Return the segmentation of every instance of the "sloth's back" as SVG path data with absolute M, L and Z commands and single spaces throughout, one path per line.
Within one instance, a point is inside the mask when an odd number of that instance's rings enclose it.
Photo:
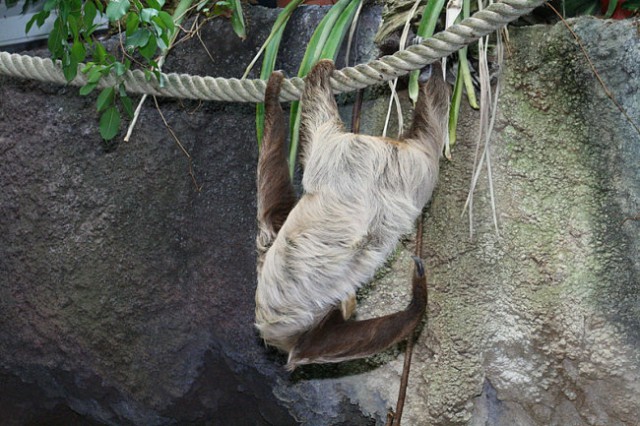
M 346 134 L 344 138 L 329 139 L 315 144 L 308 154 L 303 180 L 305 193 L 289 215 L 270 249 L 266 253 L 263 266 L 259 273 L 256 295 L 256 325 L 267 343 L 286 351 L 290 350 L 299 335 L 313 326 L 333 308 L 370 280 L 395 246 L 400 236 L 410 231 L 425 201 L 420 187 L 428 176 L 428 168 L 423 165 L 425 157 L 409 146 L 401 143 L 389 143 L 376 138 Z

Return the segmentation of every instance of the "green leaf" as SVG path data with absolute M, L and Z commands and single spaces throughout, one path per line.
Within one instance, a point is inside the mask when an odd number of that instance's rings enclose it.
M 615 11 L 618 5 L 618 0 L 610 0 L 608 6 L 607 10 L 604 16 L 605 19 L 610 19 L 613 14 Z
M 92 67 L 88 74 L 87 81 L 89 83 L 97 83 L 100 79 L 102 76 L 102 71 L 103 67 L 101 66 L 95 66 L 93 67 Z
M 462 76 L 467 95 L 468 101 L 471 107 L 475 109 L 479 109 L 479 107 L 476 96 L 475 91 L 473 84 L 470 70 L 467 57 L 467 46 L 466 46 L 458 51 L 458 69 Z
M 335 60 L 337 54 L 346 34 L 349 29 L 359 5 L 362 0 L 352 0 L 345 8 L 343 13 L 340 14 L 332 29 L 323 49 L 322 48 L 321 58 L 331 58 Z
M 39 20 L 40 16 L 46 14 L 48 18 L 49 13 L 44 11 L 41 11 L 41 12 L 34 14 L 30 20 L 27 23 L 25 27 L 25 34 L 28 33 L 31 29 L 34 23 Z M 42 26 L 38 23 L 38 27 Z
M 50 12 L 45 12 L 38 15 L 37 23 L 38 27 L 42 27 L 47 19 L 49 18 L 50 14 Z
M 431 37 L 435 30 L 437 22 L 445 4 L 445 0 L 431 0 L 425 6 L 420 24 L 417 31 L 416 35 L 425 39 Z M 410 72 L 408 91 L 410 98 L 414 104 L 417 100 L 419 92 L 419 86 L 418 79 L 420 70 Z
M 143 22 L 148 23 L 152 23 L 152 18 L 156 16 L 158 16 L 158 10 L 156 10 L 152 8 L 144 8 L 140 13 L 140 18 Z
M 117 77 L 119 77 L 123 76 L 126 72 L 126 68 L 124 64 L 120 62 L 115 62 L 114 65 L 114 70 Z
M 175 26 L 180 26 L 183 21 L 187 15 L 188 12 L 191 8 L 194 0 L 180 0 L 175 8 L 172 15 Z
M 78 24 L 76 19 L 73 15 L 69 15 L 67 19 L 67 24 L 70 32 L 74 41 L 79 39 L 79 31 Z
M 120 100 L 124 111 L 130 119 L 133 118 L 134 112 L 131 99 L 127 96 L 122 96 L 121 94 Z
M 242 4 L 240 0 L 230 0 L 230 6 L 233 13 L 231 17 L 231 21 L 232 27 L 234 31 L 242 40 L 246 40 L 246 31 L 244 19 L 243 15 Z
M 449 141 L 450 147 L 454 146 L 456 142 L 456 133 L 459 114 L 461 99 L 462 98 L 463 76 L 461 72 L 459 71 L 456 77 L 451 103 L 450 109 L 448 126 L 449 134 Z
M 63 76 L 64 74 L 66 80 L 70 82 L 71 81 L 75 78 L 77 74 L 78 62 L 74 60 L 69 57 L 69 63 L 65 65 L 63 65 Z M 65 56 L 69 56 L 66 53 Z
M 128 11 L 130 7 L 130 3 L 129 0 L 110 0 L 107 6 L 106 10 L 106 14 L 110 21 L 114 22 L 120 20 Z
M 95 66 L 95 63 L 93 62 L 87 62 L 83 68 L 82 68 L 81 72 L 86 74 L 87 73 Z
M 100 133 L 104 140 L 110 140 L 114 138 L 118 133 L 121 121 L 119 112 L 115 106 L 112 106 L 103 112 L 100 119 L 99 128 Z
M 63 36 L 62 27 L 63 25 L 60 17 L 58 17 L 54 23 L 52 30 L 49 35 L 48 42 L 48 48 L 54 58 L 61 58 L 63 54 L 64 50 L 63 40 L 66 39 L 65 32 Z
M 103 64 L 107 61 L 106 60 L 108 54 L 105 48 L 100 42 L 96 42 L 95 47 L 94 54 L 94 58 L 98 64 Z
M 165 0 L 147 0 L 147 4 L 152 8 L 158 11 L 160 11 L 165 3 Z
M 170 36 L 169 38 L 168 33 L 164 33 L 163 35 L 158 38 L 157 39 L 157 45 L 161 52 L 165 52 L 167 50 L 170 40 Z
M 115 97 L 115 91 L 114 87 L 108 87 L 103 89 L 99 95 L 96 102 L 97 112 L 101 112 L 110 107 L 114 105 Z
M 172 34 L 175 28 L 175 26 L 172 17 L 168 13 L 164 12 L 159 12 L 158 15 L 152 18 L 152 21 L 156 29 L 159 36 L 167 35 L 167 42 L 169 38 L 168 35 Z
M 157 44 L 155 35 L 151 34 L 150 35 L 147 44 L 140 48 L 140 54 L 149 61 L 155 54 L 157 49 Z
M 298 77 L 305 77 L 313 65 L 321 58 L 331 58 L 335 60 L 336 55 L 350 24 L 358 5 L 361 0 L 340 0 L 334 4 L 319 24 L 311 38 L 304 56 L 299 68 Z M 289 167 L 290 175 L 293 176 L 298 149 L 301 114 L 299 106 L 299 101 L 291 102 L 290 119 L 290 136 Z
M 126 21 L 126 36 L 128 37 L 132 35 L 139 27 L 139 24 L 140 20 L 138 14 L 132 13 L 127 16 Z
M 132 35 L 126 38 L 126 45 L 127 49 L 145 46 L 148 42 L 151 34 L 148 29 L 142 28 L 137 29 Z
M 77 41 L 73 43 L 71 50 L 71 54 L 72 60 L 73 60 L 77 63 L 81 62 L 85 59 L 86 55 L 86 49 L 84 45 L 84 44 L 79 41 Z
M 67 1 L 63 1 L 58 3 L 58 9 L 57 7 L 58 16 L 64 21 L 66 21 L 69 15 L 69 14 L 71 7 L 71 3 Z
M 315 63 L 322 57 L 322 51 L 327 41 L 331 34 L 334 25 L 346 7 L 353 0 L 340 0 L 333 5 L 325 16 L 318 25 L 311 38 L 308 44 L 307 49 L 299 67 L 298 77 L 304 77 Z
M 43 11 L 48 12 L 49 12 L 55 9 L 58 3 L 58 0 L 48 0 L 44 3 L 43 7 Z
M 172 17 L 167 12 L 161 11 L 158 14 L 158 18 L 161 19 L 164 24 L 166 29 L 171 32 L 173 32 L 175 28 L 175 24 Z
M 294 0 L 285 7 L 279 14 L 266 41 L 261 48 L 264 52 L 263 61 L 260 74 L 260 79 L 267 80 L 275 68 L 275 62 L 280 43 L 287 23 L 293 12 L 304 0 Z M 258 103 L 256 107 L 256 132 L 259 150 L 261 147 L 264 125 L 264 103 Z M 259 54 L 246 69 L 244 79 L 248 74 L 253 64 L 259 56 Z
M 97 10 L 95 4 L 92 0 L 88 0 L 84 5 L 84 15 L 83 17 L 84 27 L 88 29 L 92 27 L 95 18 L 97 14 Z
M 79 91 L 80 95 L 85 96 L 92 92 L 96 87 L 97 85 L 97 83 L 89 83 L 82 87 L 81 87 Z
M 69 12 L 70 16 L 74 16 L 76 18 L 80 19 L 82 16 L 82 0 L 63 0 L 69 4 Z

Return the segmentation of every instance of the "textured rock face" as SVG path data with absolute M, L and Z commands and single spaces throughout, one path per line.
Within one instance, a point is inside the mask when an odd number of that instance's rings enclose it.
M 290 376 L 283 373 L 281 357 L 263 348 L 253 331 L 255 174 L 254 106 L 250 105 L 161 101 L 161 109 L 193 159 L 197 192 L 189 174 L 189 162 L 164 128 L 151 102 L 147 102 L 132 142 L 115 147 L 103 146 L 97 134 L 93 99 L 81 98 L 74 89 L 0 78 L 0 380 L 0 415 L 14 424 L 37 424 L 56 418 L 63 423 L 285 425 L 303 421 L 311 425 L 383 423 L 387 408 L 394 405 L 403 359 L 397 347 L 370 359 L 331 366 L 302 368 Z M 640 212 L 640 138 L 603 93 L 565 28 L 560 26 L 513 29 L 492 151 L 493 173 L 500 233 L 493 232 L 485 180 L 477 190 L 474 208 L 476 232 L 470 240 L 466 218 L 460 219 L 473 163 L 477 116 L 471 111 L 464 115 L 453 163 L 443 163 L 441 181 L 426 220 L 425 247 L 430 283 L 429 318 L 416 344 L 404 423 L 408 425 L 629 425 L 640 419 L 639 324 L 640 221 L 631 219 Z M 640 121 L 640 45 L 632 23 L 581 19 L 572 23 L 611 91 L 636 121 Z M 251 8 L 248 41 L 234 40 L 227 22 L 214 21 L 202 31 L 214 63 L 195 40 L 172 53 L 165 69 L 204 75 L 238 76 L 266 36 L 276 12 Z M 400 310 L 408 302 L 411 243 L 407 240 L 360 298 L 359 318 Z M 295 17 L 284 39 L 282 68 L 292 76 L 322 9 L 309 8 Z M 363 132 L 380 134 L 387 101 L 379 97 L 366 102 Z M 360 27 L 359 58 L 371 56 L 371 40 L 378 26 L 373 13 Z
M 499 115 L 491 150 L 499 234 L 493 230 L 486 177 L 482 178 L 474 202 L 475 234 L 470 240 L 467 217 L 460 218 L 467 193 L 475 149 L 477 114 L 466 113 L 459 129 L 462 136 L 451 163 L 444 161 L 439 188 L 428 211 L 424 241 L 430 280 L 429 319 L 416 344 L 405 416 L 407 425 L 634 425 L 640 417 L 640 276 L 638 247 L 640 243 L 640 136 L 608 99 L 564 26 L 513 29 L 499 105 Z M 640 45 L 633 23 L 582 19 L 572 22 L 604 80 L 635 122 L 640 122 Z M 333 378 L 281 384 L 275 392 L 289 399 L 296 394 L 301 400 L 315 394 L 343 393 L 381 423 L 397 395 L 402 356 L 395 349 L 366 362 L 355 363 L 333 372 Z M 409 284 L 411 243 L 407 243 L 358 305 L 363 316 L 373 316 L 399 309 L 406 303 Z M 300 411 L 313 424 L 323 424 L 321 416 Z M 378 125 L 386 104 L 372 121 Z
M 164 115 L 193 159 L 194 183 L 189 173 L 189 162 L 164 127 L 151 99 L 147 101 L 131 142 L 116 147 L 103 145 L 97 132 L 94 98 L 79 97 L 76 89 L 1 78 L 0 91 L 0 319 L 0 418 L 20 425 L 52 416 L 64 416 L 68 425 L 74 414 L 105 423 L 146 425 L 211 421 L 215 424 L 294 424 L 294 420 L 270 390 L 275 380 L 285 380 L 281 361 L 262 346 L 253 328 L 255 276 L 255 169 L 257 161 L 254 105 L 160 101 Z M 267 36 L 278 11 L 251 7 L 248 16 L 250 38 L 243 42 L 233 35 L 229 22 L 216 19 L 201 31 L 213 62 L 195 37 L 168 59 L 165 69 L 202 75 L 240 76 Z M 282 45 L 284 59 L 278 66 L 294 76 L 308 39 L 327 8 L 304 8 L 292 18 Z M 363 42 L 355 51 L 362 58 L 377 27 L 379 13 L 368 11 L 359 33 Z

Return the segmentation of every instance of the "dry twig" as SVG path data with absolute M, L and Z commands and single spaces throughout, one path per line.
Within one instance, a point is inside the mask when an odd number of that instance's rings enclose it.
M 183 145 L 171 127 L 168 123 L 158 104 L 156 96 L 152 96 L 157 110 L 165 126 L 173 138 L 177 145 L 183 153 L 187 158 L 188 162 L 189 173 L 191 177 L 192 181 L 197 192 L 201 192 L 202 186 L 198 185 L 193 168 L 192 157 Z

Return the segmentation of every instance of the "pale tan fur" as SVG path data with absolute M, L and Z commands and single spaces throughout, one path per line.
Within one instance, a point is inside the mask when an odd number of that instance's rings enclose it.
M 259 194 L 258 283 L 256 294 L 256 326 L 265 342 L 291 354 L 301 337 L 319 324 L 334 309 L 340 309 L 344 318 L 348 318 L 355 308 L 355 291 L 372 279 L 375 272 L 395 247 L 400 237 L 412 230 L 415 220 L 430 197 L 438 176 L 438 164 L 444 141 L 449 90 L 443 79 L 432 77 L 422 88 L 415 114 L 413 127 L 402 141 L 344 132 L 329 84 L 329 77 L 334 65 L 329 61 L 321 61 L 308 76 L 302 100 L 301 134 L 304 194 L 287 215 L 280 216 L 282 222 L 275 227 L 267 221 L 269 200 Z M 259 181 L 259 190 L 269 184 L 266 174 Z M 332 362 L 332 360 L 318 359 L 305 362 Z M 268 160 L 261 158 L 264 173 Z

